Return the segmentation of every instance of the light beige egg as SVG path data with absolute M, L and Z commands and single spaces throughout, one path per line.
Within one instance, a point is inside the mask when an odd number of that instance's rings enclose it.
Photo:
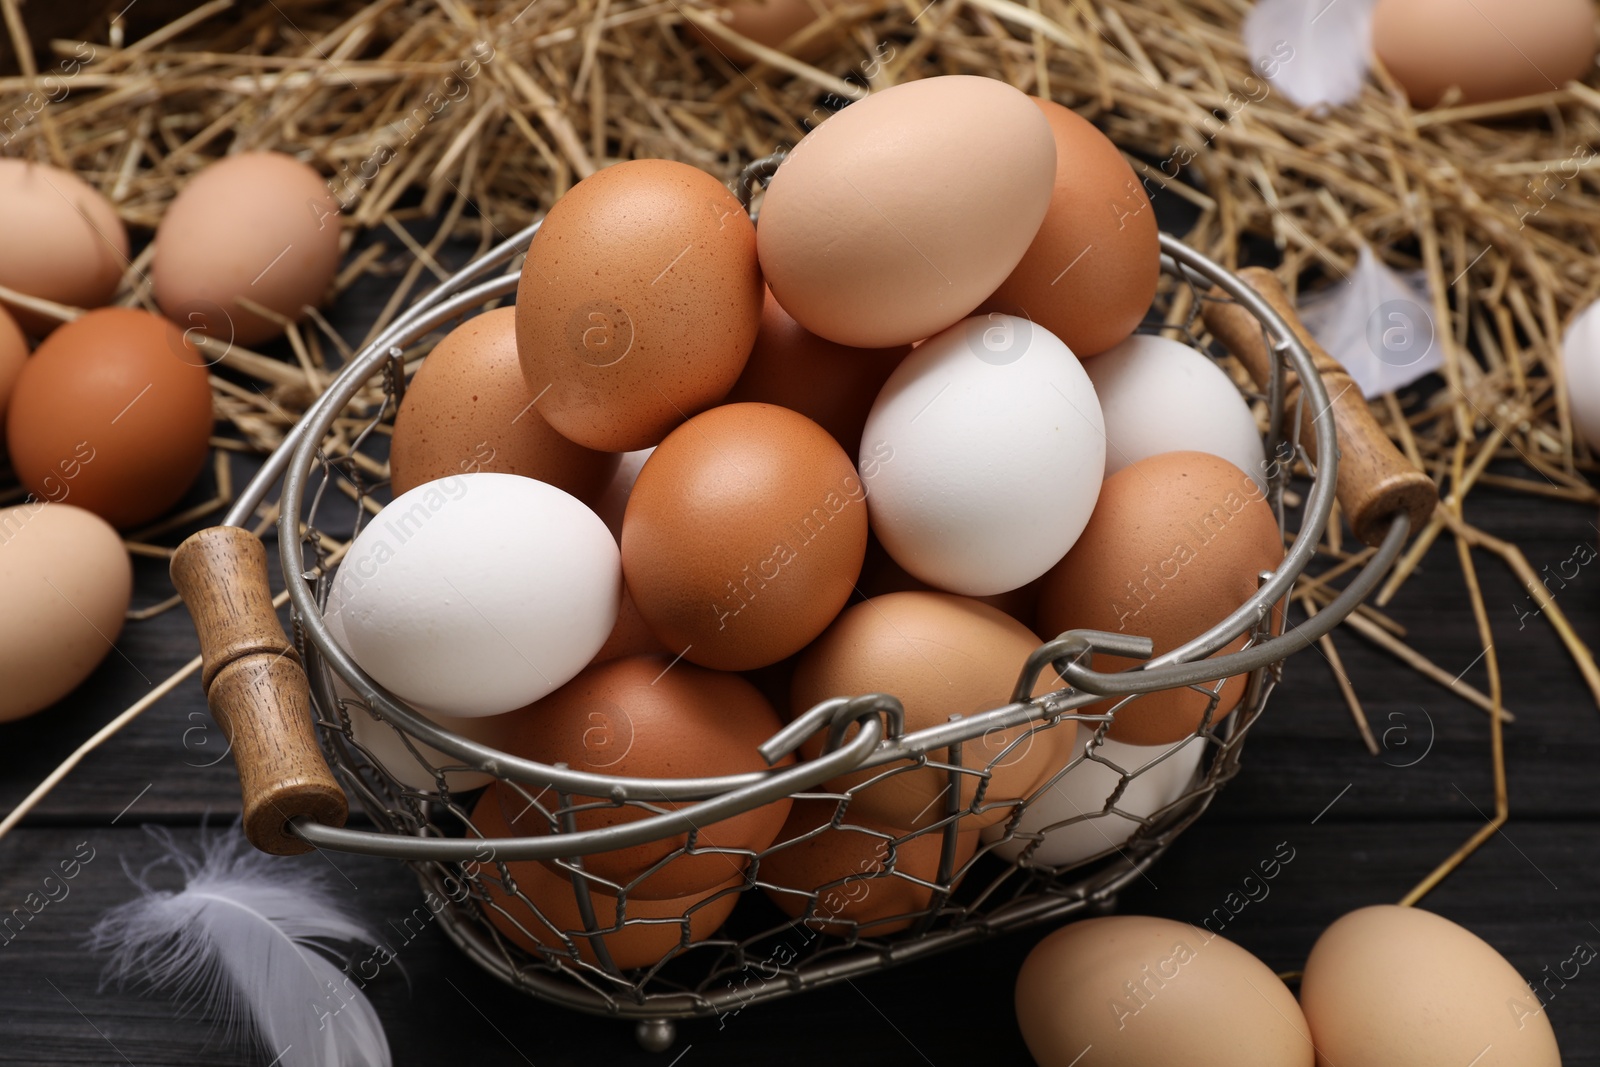
M 79 308 L 96 308 L 108 303 L 129 260 L 129 245 L 126 229 L 112 204 L 96 189 L 75 174 L 40 163 L 0 157 L 0 285 L 36 297 Z M 8 308 L 24 331 L 40 337 L 58 325 L 54 318 L 13 306 Z
M 1459 1065 L 1534 1067 L 1561 1067 L 1561 1054 L 1541 999 L 1506 959 L 1475 934 L 1443 917 L 1417 908 L 1377 905 L 1347 914 L 1322 933 L 1306 962 L 1300 993 L 1303 1008 L 1319 1053 L 1318 1067 L 1453 1067 Z
M 1020 91 L 997 79 L 953 74 L 907 82 L 874 93 L 827 118 L 796 145 L 771 179 L 762 205 L 757 240 L 761 268 L 776 300 L 804 329 L 836 343 L 860 348 L 889 348 L 925 339 L 966 317 L 1007 278 L 1030 246 L 1050 205 L 1056 167 L 1056 143 L 1043 113 Z
M 1016 981 L 1016 1017 L 1029 1050 L 1039 1067 L 1312 1067 L 1315 1057 L 1306 1020 L 1290 991 L 1269 967 L 1238 945 L 1198 927 L 1162 918 L 1125 915 L 1082 920 L 1055 931 L 1038 944 L 1025 961 Z
M 72 505 L 42 502 L 0 509 L 0 605 L 0 680 L 0 723 L 22 718 L 54 704 L 80 684 L 109 653 L 120 634 L 131 597 L 132 571 L 127 551 L 115 530 L 100 517 Z
M 293 157 L 277 152 L 247 152 L 227 157 L 202 169 L 188 181 L 168 208 L 155 234 L 156 252 L 151 271 L 155 298 L 163 313 L 181 327 L 247 346 L 270 340 L 284 331 L 279 319 L 296 321 L 306 306 L 321 303 L 338 269 L 341 222 L 338 205 L 318 172 Z M 251 309 L 251 303 L 269 310 L 269 316 Z

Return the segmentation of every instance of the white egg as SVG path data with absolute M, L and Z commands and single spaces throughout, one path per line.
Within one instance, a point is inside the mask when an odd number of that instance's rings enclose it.
M 1571 321 L 1564 335 L 1562 345 L 1562 364 L 1574 428 L 1594 452 L 1600 452 L 1600 301 L 1588 306 Z
M 441 714 L 460 717 L 500 715 L 533 702 L 577 675 L 603 645 L 617 618 L 621 586 L 620 554 L 615 540 L 600 518 L 576 498 L 546 483 L 515 475 L 479 472 L 430 481 L 397 497 L 362 529 L 337 572 L 329 598 L 339 605 L 351 656 L 373 679 L 406 701 Z
M 1153 455 L 1176 451 L 1198 451 L 1216 455 L 1233 463 L 1265 488 L 1266 466 L 1262 438 L 1248 404 L 1225 372 L 1209 357 L 1187 345 L 1161 336 L 1136 334 L 1084 364 L 1102 405 L 1107 441 L 1106 476 Z
M 337 673 L 332 675 L 333 694 L 342 702 L 349 718 L 351 735 L 356 744 L 391 777 L 406 788 L 425 793 L 437 793 L 439 785 L 433 769 L 462 766 L 460 761 L 401 732 L 394 726 L 376 718 Z M 484 745 L 500 748 L 517 716 L 513 714 L 487 717 L 454 718 L 431 713 L 424 716 L 436 725 Z M 488 784 L 495 779 L 491 774 L 473 769 L 445 771 L 445 783 L 452 793 L 466 792 Z M 335 641 L 349 653 L 349 647 L 339 606 L 331 590 L 324 620 Z
M 619 465 L 611 480 L 594 504 L 594 510 L 619 541 L 623 515 L 639 472 L 647 459 L 655 450 L 651 447 L 621 454 Z
M 1099 493 L 1105 465 L 1105 427 L 1093 384 L 1070 349 L 1051 333 L 1025 319 L 996 313 L 968 318 L 922 343 L 891 374 L 869 414 L 861 444 L 861 466 L 872 529 L 893 559 L 911 575 L 939 589 L 980 597 L 1014 589 L 1044 574 L 1071 548 L 1087 523 Z
M 1017 826 L 1018 834 L 1045 834 L 1031 855 L 1031 863 L 1048 866 L 1071 865 L 1124 844 L 1148 817 L 1185 795 L 1192 783 L 1208 742 L 1195 736 L 1173 745 L 1137 746 L 1108 739 L 1090 750 L 1094 727 L 1078 723 L 1072 758 L 1086 755 L 1026 808 Z M 1018 836 L 1006 841 L 1007 824 L 1003 822 L 983 829 L 984 842 L 997 842 L 993 852 L 1007 862 L 1015 861 L 1032 839 Z M 1121 773 L 1099 760 L 1106 760 L 1133 776 L 1111 810 L 1106 810 L 1107 802 L 1121 780 Z M 1073 819 L 1079 820 L 1046 831 L 1047 827 Z

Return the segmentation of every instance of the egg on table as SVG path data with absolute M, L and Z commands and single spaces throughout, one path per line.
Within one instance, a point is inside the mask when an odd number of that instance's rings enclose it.
M 322 176 L 308 165 L 282 152 L 249 151 L 230 155 L 207 166 L 190 178 L 167 208 L 156 231 L 151 276 L 154 295 L 163 313 L 185 330 L 195 329 L 222 341 L 250 346 L 272 339 L 284 331 L 284 323 L 301 319 L 305 307 L 321 304 L 334 278 L 340 258 L 340 209 Z
M 1159 1064 L 1182 1064 L 1186 1067 L 1311 1067 L 1319 1061 L 1305 1017 L 1291 992 L 1269 967 L 1238 945 L 1198 927 L 1170 920 L 1134 915 L 1119 915 L 1075 921 L 1043 938 L 1027 957 L 1016 980 L 1016 1016 L 1028 1049 L 1039 1067 L 1147 1067 Z
M 133 527 L 161 516 L 186 493 L 208 461 L 213 417 L 211 389 L 205 363 L 178 327 L 158 316 L 136 308 L 98 308 L 54 330 L 24 364 L 15 384 L 6 421 L 7 448 L 18 477 L 37 498 L 85 507 L 119 528 Z
M 45 164 L 13 158 L 0 158 L 0 232 L 6 236 L 0 251 L 0 284 L 23 294 L 74 307 L 90 309 L 108 304 L 130 259 L 127 231 L 114 206 L 100 192 L 74 174 Z M 40 337 L 56 327 L 57 319 L 10 304 L 6 308 L 27 333 Z
M 121 538 L 104 519 L 74 505 L 39 501 L 0 509 L 0 604 L 0 679 L 0 723 L 30 716 L 68 695 L 111 652 L 121 632 L 132 593 L 132 565 Z
M 1518 971 L 1489 944 L 1452 921 L 1419 908 L 1379 905 L 1353 911 L 1329 926 L 1317 940 L 1305 964 L 1300 1000 L 1322 1063 L 1348 1067 L 1419 1067 L 1472 1062 L 1516 1064 L 1520 1067 L 1560 1067 L 1562 1058 L 1543 1002 Z

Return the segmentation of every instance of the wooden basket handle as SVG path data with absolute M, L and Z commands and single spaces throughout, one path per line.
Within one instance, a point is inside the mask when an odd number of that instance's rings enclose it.
M 289 820 L 302 816 L 330 826 L 344 826 L 348 813 L 347 799 L 331 772 L 315 737 L 307 676 L 298 655 L 277 618 L 268 581 L 266 552 L 261 540 L 239 527 L 217 526 L 195 533 L 178 547 L 171 562 L 171 576 L 196 625 L 203 655 L 202 681 L 210 710 L 230 743 L 241 782 L 244 832 L 253 845 L 267 853 L 288 855 L 312 851 L 310 846 L 286 830 Z
M 1428 522 L 1438 502 L 1437 489 L 1430 477 L 1413 466 L 1395 446 L 1372 415 L 1363 394 L 1343 366 L 1313 339 L 1296 313 L 1281 283 L 1272 272 L 1254 266 L 1240 270 L 1238 276 L 1258 292 L 1281 316 L 1310 351 L 1329 398 L 1340 444 L 1336 484 L 1338 502 L 1357 537 L 1365 544 L 1376 545 L 1383 539 L 1395 512 L 1408 513 L 1413 532 Z M 1202 318 L 1212 334 L 1242 363 L 1259 388 L 1267 388 L 1274 356 L 1267 346 L 1260 322 L 1245 307 L 1230 301 L 1206 301 Z M 1285 433 L 1289 432 L 1301 383 L 1291 370 L 1285 376 Z M 1314 411 L 1302 419 L 1300 441 L 1314 462 L 1316 458 Z

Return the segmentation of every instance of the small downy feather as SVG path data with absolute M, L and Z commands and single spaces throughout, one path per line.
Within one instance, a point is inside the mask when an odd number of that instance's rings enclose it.
M 1371 36 L 1371 14 L 1376 0 L 1259 0 L 1244 20 L 1242 34 L 1248 58 L 1269 83 L 1297 107 L 1350 104 L 1359 97 L 1370 66 Z
M 316 868 L 259 853 L 248 844 L 237 826 L 220 833 L 202 833 L 199 856 L 187 852 L 163 827 L 145 826 L 165 854 L 139 873 L 128 872 L 140 896 L 106 912 L 89 933 L 90 950 L 111 953 L 101 982 L 170 990 L 185 1006 L 220 1021 L 230 1031 L 251 1029 L 276 1067 L 390 1067 L 391 1057 L 383 1027 L 369 1001 L 322 951 L 339 942 L 376 943 L 372 933 L 340 904 Z M 188 883 L 180 892 L 155 889 L 146 880 L 151 867 L 176 864 Z
M 1362 243 L 1355 270 L 1345 280 L 1300 297 L 1299 310 L 1303 322 L 1322 347 L 1342 363 L 1367 399 L 1405 387 L 1444 365 L 1430 308 L 1432 304 L 1421 275 L 1409 279 L 1386 266 L 1370 247 Z

